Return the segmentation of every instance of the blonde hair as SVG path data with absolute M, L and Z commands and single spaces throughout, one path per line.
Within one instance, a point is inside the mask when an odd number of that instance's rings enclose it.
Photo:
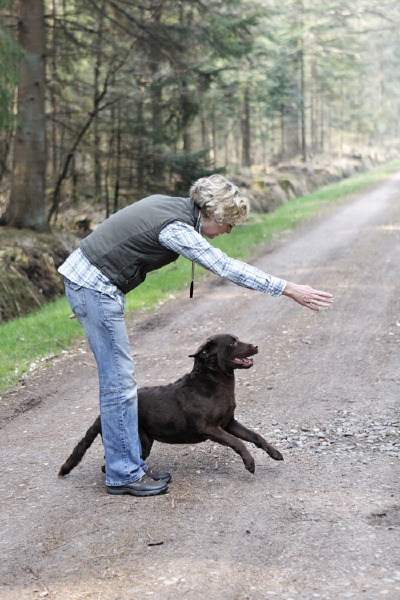
M 200 209 L 204 217 L 209 218 L 213 216 L 216 223 L 220 225 L 224 222 L 234 225 L 245 222 L 250 212 L 250 205 L 246 196 L 231 182 L 226 178 L 219 174 L 215 174 L 208 177 L 201 178 L 194 183 L 190 190 L 190 197 Z

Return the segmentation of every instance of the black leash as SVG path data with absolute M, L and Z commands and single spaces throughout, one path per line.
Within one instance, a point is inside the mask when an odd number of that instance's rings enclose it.
M 194 289 L 194 280 L 195 264 L 193 260 L 192 262 L 191 282 L 190 285 L 190 292 L 189 297 L 193 299 Z M 199 231 L 201 219 L 201 215 L 199 214 L 196 224 L 195 229 L 198 233 Z

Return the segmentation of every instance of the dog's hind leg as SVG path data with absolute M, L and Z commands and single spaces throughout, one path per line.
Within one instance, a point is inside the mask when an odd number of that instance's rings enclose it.
M 87 431 L 85 435 L 78 444 L 77 444 L 72 453 L 67 460 L 62 466 L 59 472 L 58 476 L 63 476 L 67 474 L 76 466 L 77 466 L 82 459 L 86 451 L 91 445 L 98 434 L 101 434 L 101 426 L 100 415 L 93 424 Z
M 283 457 L 279 451 L 266 441 L 263 437 L 256 433 L 250 430 L 234 419 L 232 419 L 228 424 L 225 429 L 229 433 L 243 440 L 253 443 L 257 447 L 263 449 L 269 456 L 275 460 L 283 460 Z
M 244 445 L 239 439 L 218 426 L 212 427 L 208 426 L 203 432 L 211 440 L 232 448 L 236 453 L 240 455 L 247 470 L 254 474 L 255 468 L 255 463 L 253 458 Z

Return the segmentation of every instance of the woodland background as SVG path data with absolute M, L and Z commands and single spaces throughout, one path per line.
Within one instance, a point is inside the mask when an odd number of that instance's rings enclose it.
M 300 0 L 33 0 L 0 0 L 0 260 L 0 270 L 15 260 L 15 239 L 4 249 L 10 228 L 47 232 L 67 228 L 88 228 L 95 212 L 97 223 L 123 206 L 157 191 L 184 195 L 197 177 L 220 171 L 250 191 L 253 209 L 265 211 L 290 198 L 308 191 L 306 183 L 314 187 L 399 155 L 400 81 L 400 2 L 388 0 L 327 0 L 323 3 Z M 51 257 L 57 264 L 65 253 L 62 248 Z M 30 270 L 17 265 L 17 272 Z
M 22 0 L 10 2 L 1 0 L 0 87 L 0 175 L 5 209 L 1 223 L 44 229 L 56 216 L 63 199 L 76 204 L 83 198 L 103 205 L 107 215 L 125 204 L 151 192 L 173 190 L 184 193 L 195 177 L 222 169 L 230 175 L 257 167 L 260 174 L 267 173 L 272 164 L 299 158 L 305 162 L 326 154 L 336 157 L 346 154 L 368 156 L 398 149 L 400 106 L 400 3 L 391 1 L 335 0 L 319 3 L 308 0 L 186 0 Z

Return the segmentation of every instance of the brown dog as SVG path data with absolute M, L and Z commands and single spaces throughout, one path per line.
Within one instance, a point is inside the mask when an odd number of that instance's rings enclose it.
M 144 460 L 148 457 L 154 440 L 171 444 L 196 444 L 208 439 L 230 447 L 241 456 L 247 470 L 254 474 L 255 466 L 253 458 L 241 440 L 247 441 L 262 449 L 275 460 L 283 460 L 282 454 L 258 434 L 248 429 L 235 420 L 234 369 L 248 369 L 253 366 L 253 359 L 248 358 L 258 353 L 257 346 L 240 342 L 237 337 L 227 334 L 211 336 L 193 355 L 194 363 L 192 371 L 176 381 L 167 385 L 139 388 L 138 395 L 139 433 L 142 446 L 142 456 Z M 100 415 L 61 468 L 59 475 L 63 476 L 69 473 L 79 462 L 97 435 L 101 433 Z

